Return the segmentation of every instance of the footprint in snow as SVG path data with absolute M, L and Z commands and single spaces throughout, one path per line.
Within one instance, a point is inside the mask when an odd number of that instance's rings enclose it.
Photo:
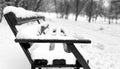
M 95 43 L 94 45 L 93 43 L 93 47 L 94 47 L 100 50 L 105 50 L 105 46 L 103 44 L 99 43 Z

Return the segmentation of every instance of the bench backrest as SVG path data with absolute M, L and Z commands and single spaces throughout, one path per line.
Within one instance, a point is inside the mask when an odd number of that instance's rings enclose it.
M 12 12 L 10 12 L 4 15 L 4 16 L 8 24 L 12 31 L 15 36 L 17 35 L 17 31 L 18 32 L 16 27 L 14 26 L 17 25 L 17 19 L 14 13 Z M 28 43 L 19 43 L 22 48 L 28 59 L 31 64 L 33 63 L 33 61 L 28 50 L 28 47 L 29 49 L 31 45 Z
M 15 14 L 12 12 L 10 12 L 4 15 L 4 16 L 12 31 L 15 36 L 16 36 L 18 31 L 17 30 L 15 26 L 16 24 L 17 26 L 17 20 Z

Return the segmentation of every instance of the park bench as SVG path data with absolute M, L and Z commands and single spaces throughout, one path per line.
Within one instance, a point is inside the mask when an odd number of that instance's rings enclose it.
M 17 39 L 17 37 L 15 40 L 15 42 L 19 43 L 19 44 L 23 50 L 29 61 L 31 65 L 31 69 L 39 68 L 40 69 L 43 67 L 73 67 L 77 69 L 80 69 L 78 68 L 83 67 L 85 69 L 90 69 L 90 68 L 87 62 L 83 57 L 79 51 L 77 49 L 74 44 L 74 43 L 78 43 L 89 44 L 91 43 L 91 41 L 86 39 L 76 40 L 70 39 L 72 40 L 68 39 L 70 40 L 65 40 L 59 39 L 61 40 L 51 39 Z M 47 64 L 47 60 L 45 59 L 39 59 L 33 60 L 30 55 L 30 52 L 28 50 L 31 46 L 30 42 L 31 43 L 66 43 L 68 47 L 73 54 L 76 58 L 76 64 L 72 65 L 74 64 L 65 64 L 65 60 L 63 59 L 60 60 L 58 59 L 53 60 L 53 64 L 49 65 Z M 18 22 L 14 13 L 12 12 L 8 12 L 10 13 L 4 14 L 5 19 L 6 19 L 8 24 L 10 27 L 12 31 L 15 36 L 16 37 L 17 33 L 18 32 L 15 26 L 19 23 Z

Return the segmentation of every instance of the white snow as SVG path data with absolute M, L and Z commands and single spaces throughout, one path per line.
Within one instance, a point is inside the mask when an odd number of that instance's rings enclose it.
M 44 16 L 45 15 L 41 12 L 37 13 L 39 12 L 29 11 L 31 10 L 25 10 L 25 9 L 21 7 L 8 6 L 4 8 L 3 13 L 6 14 L 10 12 L 11 12 L 15 13 L 16 17 L 21 18 L 25 18 L 36 17 L 42 15 L 40 16 Z
M 120 25 L 118 24 L 114 24 L 108 25 L 107 22 L 103 22 L 102 19 L 95 22 L 89 23 L 87 22 L 85 18 L 81 17 L 78 18 L 82 18 L 81 20 L 77 21 L 71 20 L 72 15 L 70 15 L 69 20 L 59 19 L 55 18 L 55 16 L 52 16 L 48 18 L 46 22 L 45 22 L 43 22 L 43 26 L 45 23 L 45 27 L 48 24 L 50 24 L 50 28 L 45 31 L 49 36 L 53 38 L 53 37 L 49 35 L 54 35 L 60 37 L 60 36 L 63 37 L 66 35 L 66 36 L 75 38 L 76 39 L 90 39 L 92 40 L 92 44 L 75 44 L 75 45 L 79 51 L 83 56 L 86 59 L 84 60 L 89 60 L 89 65 L 91 68 L 92 69 L 120 69 L 120 29 Z M 11 68 L 12 69 L 29 69 L 29 64 L 19 47 L 17 46 L 20 46 L 13 41 L 15 38 L 12 33 L 6 22 L 3 17 L 3 20 L 1 24 L 0 25 L 0 36 L 4 36 L 2 37 L 0 37 L 0 50 L 1 57 L 0 62 L 1 65 L 0 66 L 1 69 L 8 69 L 7 67 Z M 32 54 L 33 55 L 31 55 L 33 59 L 40 58 L 44 58 L 49 59 L 49 62 L 51 65 L 53 58 L 60 58 L 58 59 L 64 58 L 73 61 L 67 61 L 67 63 L 74 63 L 75 57 L 71 54 L 73 53 L 68 53 L 64 52 L 62 44 L 57 44 L 55 45 L 55 49 L 51 51 L 49 51 L 49 43 L 43 44 L 39 44 L 36 43 L 29 49 Z M 29 24 L 24 24 L 26 25 L 22 25 L 22 27 L 19 27 L 19 33 L 23 33 L 18 35 L 18 37 L 25 38 L 32 38 L 34 37 L 30 37 L 40 33 L 37 32 L 41 29 L 41 25 L 33 24 L 27 25 Z M 64 35 L 60 33 L 60 29 L 62 28 L 67 33 Z M 55 34 L 53 34 L 52 30 L 56 29 L 59 31 Z M 45 35 L 41 35 L 42 37 L 38 36 L 41 38 L 45 37 Z M 45 51 L 44 53 L 40 51 Z M 48 15 L 47 13 L 46 17 Z M 35 36 L 34 38 L 36 38 Z M 6 50 L 7 48 L 7 52 Z M 39 54 L 41 55 L 38 55 Z M 46 54 L 48 55 L 45 55 Z M 26 61 L 23 61 L 24 60 Z M 13 67 L 14 66 L 16 67 Z
M 18 30 L 17 38 L 22 39 L 78 39 L 74 37 L 75 35 L 73 34 L 75 33 L 70 30 L 71 31 L 66 31 L 71 28 L 66 27 L 68 28 L 62 27 L 62 25 L 58 23 L 46 22 L 41 23 L 43 24 L 35 24 L 33 23 L 29 25 L 27 23 L 27 27 L 26 25 L 20 26 L 18 26 L 16 27 L 20 30 Z M 43 34 L 40 35 L 41 31 L 41 27 L 44 26 L 45 28 L 48 24 L 49 25 L 47 29 L 45 31 L 46 34 L 45 35 Z M 62 31 L 64 32 L 61 32 Z
M 2 22 L 0 24 L 0 69 L 30 69 L 30 67 L 31 69 L 30 64 L 28 60 L 20 47 L 19 44 L 15 43 L 14 38 L 15 40 L 15 38 L 8 25 L 5 19 L 3 18 Z
M 50 51 L 49 48 L 50 44 L 49 43 L 45 43 L 41 44 L 43 43 L 37 44 L 38 43 L 34 44 L 30 49 L 30 52 L 33 54 L 31 55 L 33 59 L 39 59 L 39 58 L 43 59 L 47 59 L 48 60 L 48 64 L 52 64 L 52 61 L 55 59 L 66 59 L 66 63 L 69 64 L 75 64 L 75 61 L 76 59 L 72 53 L 66 53 L 63 48 L 63 44 L 58 43 L 60 44 L 56 43 L 55 45 L 55 49 Z

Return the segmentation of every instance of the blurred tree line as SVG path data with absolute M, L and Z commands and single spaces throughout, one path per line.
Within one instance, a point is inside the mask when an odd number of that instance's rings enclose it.
M 82 16 L 86 15 L 88 18 L 88 22 L 91 22 L 92 19 L 96 20 L 98 16 L 108 18 L 109 20 L 109 25 L 113 19 L 116 19 L 116 23 L 117 23 L 117 19 L 119 19 L 120 15 L 119 17 L 120 11 L 120 0 L 112 0 L 109 2 L 110 6 L 109 7 L 105 7 L 104 5 L 104 1 L 106 0 L 0 0 L 0 5 L 4 5 L 4 4 L 17 6 L 18 7 L 22 7 L 28 10 L 38 11 L 49 12 L 56 12 L 57 14 L 61 14 L 60 18 L 63 18 L 68 19 L 69 14 L 75 14 L 75 18 L 76 22 L 79 15 L 84 15 Z M 0 6 L 0 7 L 4 7 L 2 6 Z M 9 3 L 10 2 L 12 3 Z
M 110 5 L 109 11 L 108 12 L 108 16 L 107 16 L 109 19 L 109 24 L 113 23 L 113 19 L 116 19 L 116 23 L 117 25 L 117 21 L 120 17 L 120 0 L 111 0 Z

